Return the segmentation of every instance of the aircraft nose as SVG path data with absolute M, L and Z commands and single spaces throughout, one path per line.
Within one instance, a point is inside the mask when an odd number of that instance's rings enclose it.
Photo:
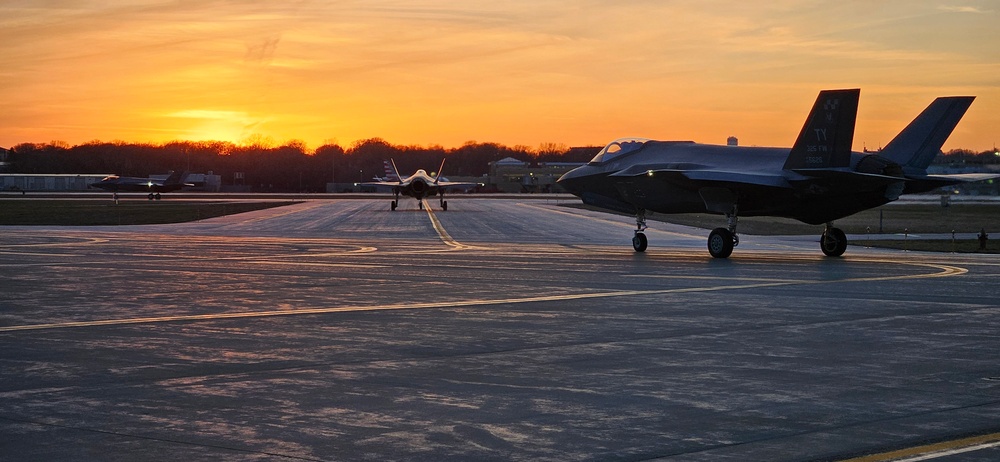
M 572 194 L 578 194 L 581 192 L 580 185 L 580 179 L 583 175 L 580 167 L 572 170 L 562 175 L 556 182 L 558 184 Z

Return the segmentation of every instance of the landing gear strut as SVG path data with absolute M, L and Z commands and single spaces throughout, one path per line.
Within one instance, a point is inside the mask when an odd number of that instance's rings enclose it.
M 728 258 L 731 254 L 735 246 L 739 245 L 739 238 L 735 231 L 738 223 L 737 207 L 734 203 L 732 211 L 726 214 L 728 227 L 724 228 L 720 227 L 713 230 L 710 234 L 708 240 L 708 249 L 712 257 L 717 258 Z
M 820 242 L 822 251 L 825 255 L 833 257 L 841 256 L 845 253 L 847 245 L 847 239 L 845 234 L 841 229 L 834 227 L 832 223 L 827 223 L 826 228 L 821 236 Z
M 444 195 L 443 191 L 439 193 L 440 195 L 439 200 L 440 198 L 440 205 L 443 211 L 447 211 L 447 201 L 444 200 Z
M 644 209 L 638 209 L 636 216 L 636 224 L 637 228 L 632 239 L 633 247 L 636 252 L 644 252 L 649 244 L 643 231 L 647 228 Z

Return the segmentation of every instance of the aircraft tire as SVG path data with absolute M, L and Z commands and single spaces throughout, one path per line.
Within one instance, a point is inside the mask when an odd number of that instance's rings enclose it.
M 148 200 L 152 201 L 153 199 L 154 201 L 154 197 L 153 193 L 149 193 L 148 196 Z
M 643 252 L 647 249 L 648 241 L 644 233 L 636 233 L 632 240 L 633 247 L 636 252 Z
M 447 211 L 448 205 L 447 201 L 443 201 L 441 204 L 442 209 L 443 211 Z
M 821 249 L 826 256 L 837 257 L 842 255 L 845 253 L 847 246 L 847 239 L 845 234 L 840 228 L 831 227 L 824 231 L 821 237 Z
M 395 211 L 396 210 L 398 205 L 397 202 L 398 201 L 393 200 L 395 201 L 391 201 L 391 211 Z
M 722 228 L 720 227 L 713 230 L 710 234 L 708 240 L 708 250 L 712 257 L 717 258 L 728 258 L 732 253 L 734 246 L 734 241 L 733 234 L 726 228 Z
M 161 195 L 158 193 L 157 192 L 154 196 L 154 199 L 158 201 L 161 200 Z

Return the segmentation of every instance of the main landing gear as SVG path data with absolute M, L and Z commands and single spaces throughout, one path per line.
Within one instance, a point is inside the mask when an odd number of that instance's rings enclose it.
M 737 207 L 734 205 L 731 211 L 726 214 L 728 226 L 716 228 L 709 234 L 707 245 L 710 255 L 715 258 L 728 258 L 732 253 L 735 247 L 739 245 L 740 240 L 736 230 L 738 222 Z M 834 227 L 832 223 L 828 223 L 820 239 L 821 249 L 826 256 L 837 257 L 843 255 L 847 247 L 847 237 L 841 229 Z M 644 232 L 647 228 L 644 208 L 636 211 L 636 227 L 632 241 L 633 247 L 636 252 L 642 252 L 646 250 L 648 242 Z
M 821 236 L 820 241 L 821 251 L 828 256 L 835 257 L 843 255 L 846 250 L 847 244 L 847 239 L 845 234 L 841 229 L 834 227 L 832 223 L 827 223 L 826 228 Z
M 152 201 L 153 200 L 161 200 L 161 196 L 160 193 L 149 193 L 148 196 L 148 200 Z
M 399 203 L 399 195 L 397 194 L 394 200 L 390 202 L 390 207 L 391 211 L 395 211 L 398 207 Z M 440 200 L 440 205 L 443 211 L 447 211 L 448 203 L 442 196 Z M 420 210 L 424 210 L 424 202 L 421 197 L 418 201 L 418 206 Z
M 710 255 L 715 258 L 727 258 L 731 255 L 733 250 L 739 243 L 739 238 L 736 232 L 736 228 L 738 223 L 737 208 L 734 204 L 732 211 L 726 214 L 728 225 L 726 228 L 720 227 L 715 229 L 710 233 L 707 244 Z

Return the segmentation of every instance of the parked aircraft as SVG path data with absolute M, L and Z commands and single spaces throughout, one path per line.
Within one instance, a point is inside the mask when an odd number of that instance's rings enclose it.
M 709 145 L 685 141 L 655 141 L 642 138 L 625 138 L 611 142 L 587 164 L 564 174 L 557 182 L 589 205 L 636 215 L 636 228 L 632 242 L 635 250 L 641 252 L 647 248 L 645 212 L 674 213 L 708 213 L 725 215 L 729 226 L 713 229 L 708 238 L 709 253 L 715 258 L 727 258 L 740 242 L 736 230 L 739 216 L 771 216 L 793 218 L 809 224 L 827 224 L 820 240 L 821 251 L 828 256 L 840 256 L 846 251 L 847 239 L 843 231 L 833 226 L 834 220 L 896 200 L 900 194 L 926 192 L 942 186 L 997 177 L 993 175 L 928 175 L 926 169 L 973 101 L 974 97 L 944 97 L 936 99 L 880 152 L 870 154 L 851 152 L 860 89 L 821 91 L 792 148 L 742 147 Z
M 400 177 L 394 161 L 390 159 L 392 168 L 391 175 L 387 170 L 387 177 L 394 176 L 400 180 L 394 181 L 382 181 L 362 183 L 361 185 L 381 187 L 391 187 L 395 197 L 391 204 L 391 210 L 396 211 L 400 194 L 417 199 L 419 208 L 423 210 L 423 198 L 436 196 L 440 196 L 440 205 L 443 210 L 447 210 L 447 202 L 444 198 L 444 193 L 447 188 L 469 188 L 477 185 L 473 183 L 454 182 L 443 180 L 441 174 L 445 161 L 443 159 L 436 176 L 430 176 L 424 169 L 419 169 L 411 176 L 404 178 Z
M 371 178 L 377 182 L 386 182 L 384 181 L 398 182 L 399 178 L 397 173 L 394 171 L 394 167 L 390 165 L 390 160 L 384 160 L 383 163 L 385 177 L 379 177 L 376 175 Z
M 114 175 L 106 177 L 99 182 L 93 183 L 90 186 L 116 193 L 121 192 L 148 192 L 148 200 L 161 200 L 161 193 L 178 190 L 185 186 L 193 186 L 195 185 L 183 182 L 189 172 L 180 172 L 174 171 L 164 180 L 153 180 L 148 178 L 128 177 L 121 177 Z

